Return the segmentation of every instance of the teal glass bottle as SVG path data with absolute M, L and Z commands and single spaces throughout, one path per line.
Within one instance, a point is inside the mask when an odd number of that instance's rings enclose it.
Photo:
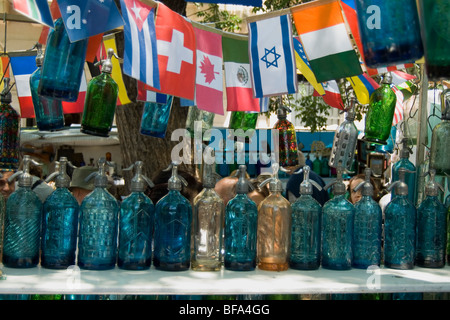
M 357 191 L 361 189 L 362 197 L 359 201 L 354 204 L 355 212 L 353 237 L 353 258 L 352 267 L 357 268 L 366 269 L 370 266 L 380 266 L 381 262 L 382 228 L 382 210 L 379 204 L 373 198 L 374 188 L 370 181 L 372 170 L 369 168 L 365 168 L 365 181 L 360 183 L 354 190 Z
M 75 42 L 71 42 L 64 25 L 63 18 L 58 18 L 54 24 L 54 28 L 50 31 L 47 39 L 44 59 L 42 67 L 41 79 L 38 88 L 38 94 L 50 98 L 59 99 L 65 101 L 73 102 L 78 99 L 79 91 L 85 63 L 88 39 L 79 40 Z
M 446 175 L 450 176 L 450 161 L 447 159 L 450 159 L 450 89 L 445 89 L 441 94 L 441 111 L 442 113 L 441 122 L 434 127 L 432 133 L 431 145 L 430 152 L 430 168 L 436 169 L 436 175 Z
M 416 0 L 407 0 L 400 3 L 395 1 L 383 0 L 355 0 L 359 29 L 363 50 L 364 60 L 367 66 L 374 68 L 387 66 L 416 61 L 423 57 L 423 46 L 420 34 L 420 26 L 416 4 Z
M 285 167 L 294 167 L 298 165 L 298 153 L 297 140 L 295 128 L 293 124 L 287 119 L 287 112 L 291 112 L 291 110 L 285 106 L 280 103 L 278 107 L 277 112 L 278 121 L 274 124 L 274 129 L 278 130 L 279 138 L 279 148 L 278 153 L 280 166 Z
M 36 62 L 37 68 L 30 77 L 30 88 L 35 115 L 36 123 L 39 131 L 55 131 L 64 128 L 64 117 L 62 104 L 61 100 L 47 98 L 38 94 L 38 88 L 42 73 L 42 67 L 44 56 L 41 44 L 37 43 L 36 45 L 37 51 Z
M 108 136 L 113 124 L 118 95 L 118 86 L 111 75 L 113 66 L 111 60 L 113 56 L 118 58 L 111 47 L 108 51 L 107 60 L 101 61 L 102 67 L 101 74 L 93 78 L 88 84 L 87 89 L 81 125 L 81 132 L 88 134 L 99 136 Z
M 5 77 L 3 80 L 4 82 L 4 88 L 1 94 L 0 99 L 1 104 L 0 109 L 0 168 L 3 170 L 16 170 L 19 168 L 20 146 L 20 116 L 11 105 L 12 97 L 10 84 L 9 86 L 10 79 Z
M 75 264 L 78 230 L 79 205 L 76 199 L 69 190 L 70 184 L 70 178 L 67 173 L 67 167 L 68 161 L 66 157 L 61 157 L 59 161 L 59 170 L 50 175 L 45 182 L 55 179 L 56 190 L 48 196 L 43 205 L 43 217 L 41 243 L 41 266 L 45 268 L 54 269 L 65 269 Z
M 304 270 L 314 270 L 320 268 L 321 250 L 321 230 L 322 208 L 320 204 L 312 196 L 314 187 L 320 191 L 323 189 L 314 181 L 309 179 L 310 166 L 304 166 L 302 169 L 304 173 L 304 179 L 300 186 L 300 196 L 292 205 L 292 220 L 291 245 L 289 263 L 289 267 L 293 269 Z
M 409 157 L 412 152 L 412 150 L 408 147 L 406 138 L 404 138 L 402 144 L 403 142 L 403 147 L 400 153 L 400 159 L 392 165 L 392 181 L 399 181 L 399 168 L 406 168 L 405 178 L 405 182 L 408 186 L 408 198 L 412 204 L 416 204 L 416 192 L 417 172 L 416 167 L 409 159 Z
M 353 232 L 355 209 L 353 205 L 345 198 L 346 188 L 342 176 L 343 170 L 340 165 L 337 169 L 337 176 L 336 180 L 327 184 L 324 188 L 326 190 L 333 186 L 333 193 L 334 197 L 325 203 L 322 210 L 322 243 L 321 262 L 323 268 L 337 270 L 347 270 L 352 268 L 353 254 Z
M 391 88 L 392 74 L 389 72 L 384 75 L 380 87 L 375 90 L 370 97 L 368 111 L 365 120 L 365 135 L 364 140 L 370 143 L 386 145 L 391 131 L 397 98 L 395 93 Z
M 6 207 L 6 203 L 5 198 L 2 193 L 1 195 L 0 193 L 0 261 L 2 261 L 3 252 L 4 232 L 5 213 Z M 0 172 L 0 178 L 3 178 L 3 176 Z
M 40 255 L 40 244 L 42 213 L 42 202 L 36 194 L 31 188 L 33 181 L 30 173 L 30 167 L 31 163 L 38 164 L 26 154 L 23 158 L 23 171 L 18 171 L 11 176 L 7 181 L 13 181 L 18 177 L 18 184 L 19 188 L 12 193 L 9 197 L 6 204 L 4 235 L 4 242 L 2 262 L 4 266 L 14 268 L 28 268 L 38 266 Z
M 224 239 L 225 243 L 224 248 L 224 268 L 228 270 L 239 271 L 251 271 L 256 268 L 258 208 L 255 202 L 249 198 L 247 194 L 250 190 L 251 186 L 249 182 L 246 178 L 246 165 L 239 165 L 239 178 L 236 187 L 236 196 L 228 202 L 225 210 L 224 235 Z
M 83 269 L 92 270 L 103 270 L 112 269 L 115 267 L 117 256 L 117 243 L 119 204 L 112 194 L 107 190 L 108 184 L 108 180 L 106 174 L 106 160 L 102 157 L 98 162 L 98 172 L 94 172 L 84 179 L 88 181 L 94 177 L 94 190 L 85 197 L 82 202 L 80 207 L 78 253 L 78 266 Z
M 178 163 L 172 163 L 169 167 L 172 171 L 172 175 L 168 182 L 168 193 L 155 204 L 155 223 L 153 263 L 156 269 L 168 271 L 183 271 L 190 269 L 191 230 L 192 222 L 192 206 L 188 199 L 181 194 L 182 184 L 187 185 L 187 183 L 183 177 L 178 174 Z
M 153 202 L 144 192 L 147 186 L 152 187 L 154 186 L 153 182 L 142 173 L 143 161 L 137 161 L 129 169 L 135 168 L 135 174 L 131 182 L 131 194 L 123 199 L 120 207 L 119 222 L 118 264 L 119 268 L 127 270 L 145 270 L 150 268 L 152 256 L 152 246 L 154 227 L 154 222 L 155 208 Z
M 167 100 L 166 104 L 162 104 L 151 102 L 146 102 L 144 105 L 143 114 L 141 120 L 140 134 L 160 138 L 164 138 L 166 133 L 172 106 L 173 102 L 173 96 L 167 96 Z
M 395 196 L 388 204 L 385 209 L 385 218 L 384 231 L 385 235 L 384 242 L 384 266 L 389 268 L 398 269 L 411 269 L 414 267 L 416 234 L 416 207 L 412 204 L 408 198 L 408 186 L 404 181 L 406 172 L 406 168 L 399 168 L 399 180 L 394 182 L 388 187 L 388 191 L 395 187 Z
M 447 209 L 444 205 L 438 198 L 439 189 L 443 190 L 442 186 L 435 182 L 435 169 L 429 170 L 430 179 L 425 188 L 425 198 L 420 204 L 417 209 L 417 244 L 415 262 L 417 266 L 429 268 L 441 268 L 445 266 L 447 241 Z

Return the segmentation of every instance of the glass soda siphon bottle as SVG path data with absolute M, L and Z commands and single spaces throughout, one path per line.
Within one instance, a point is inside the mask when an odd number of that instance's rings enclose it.
M 203 163 L 203 190 L 193 199 L 192 237 L 191 268 L 195 271 L 220 271 L 222 264 L 223 233 L 224 215 L 224 202 L 214 189 L 216 182 L 220 177 L 215 171 L 215 163 L 210 164 Z
M 14 268 L 28 268 L 37 266 L 39 262 L 40 250 L 41 223 L 42 221 L 42 202 L 32 189 L 32 175 L 29 173 L 31 164 L 40 165 L 28 155 L 24 155 L 23 160 L 23 171 L 18 171 L 9 178 L 7 182 L 11 182 L 18 178 L 18 182 L 19 188 L 14 191 L 9 197 L 6 204 L 3 257 L 3 262 L 4 266 Z
M 352 266 L 356 268 L 366 269 L 372 265 L 379 266 L 381 262 L 382 225 L 382 210 L 379 204 L 373 198 L 374 188 L 370 181 L 372 170 L 369 168 L 365 168 L 365 181 L 356 186 L 354 190 L 357 191 L 361 189 L 362 197 L 359 201 L 354 204 L 355 210 L 353 238 L 353 259 Z
M 312 196 L 314 187 L 320 191 L 323 189 L 314 181 L 309 179 L 310 167 L 305 166 L 293 174 L 304 172 L 304 179 L 300 185 L 300 196 L 292 205 L 292 221 L 291 244 L 289 264 L 290 268 L 301 270 L 314 270 L 320 268 L 321 248 L 321 230 L 322 206 Z
M 152 102 L 146 102 L 144 106 L 143 114 L 141 120 L 140 134 L 160 138 L 164 138 L 166 133 L 172 106 L 173 102 L 173 96 L 167 95 L 167 101 L 165 104 L 161 104 Z
M 298 154 L 297 139 L 294 125 L 287 119 L 287 112 L 292 112 L 289 108 L 283 105 L 282 106 L 281 98 L 277 109 L 277 113 L 278 121 L 274 124 L 274 129 L 278 130 L 279 136 L 279 165 L 283 167 L 294 167 L 298 165 Z
M 107 54 L 107 59 L 99 62 L 102 65 L 101 74 L 93 78 L 88 84 L 87 89 L 81 125 L 81 132 L 88 134 L 99 136 L 108 136 L 113 124 L 118 95 L 118 86 L 111 75 L 113 67 L 111 60 L 113 56 L 118 58 L 113 49 L 109 48 Z
M 11 87 L 9 86 L 10 78 L 4 77 L 4 89 L 0 96 L 0 138 L 0 167 L 4 170 L 17 170 L 19 166 L 20 146 L 20 117 L 16 110 L 11 106 L 12 96 L 10 91 Z
M 436 175 L 450 175 L 450 139 L 450 89 L 445 89 L 441 94 L 441 109 L 442 115 L 441 122 L 435 126 L 432 132 L 431 146 L 430 153 L 430 168 L 436 169 Z
M 262 188 L 269 182 L 269 190 L 270 194 L 259 204 L 258 209 L 257 251 L 257 264 L 259 269 L 270 271 L 284 271 L 288 269 L 289 263 L 291 232 L 292 211 L 290 202 L 282 195 L 283 188 L 282 183 L 278 177 L 279 166 L 277 162 L 272 165 L 273 175 L 261 183 L 259 187 Z
M 182 185 L 188 186 L 186 181 L 182 176 L 178 175 L 178 163 L 173 162 L 167 170 L 172 170 L 172 175 L 168 182 L 168 193 L 155 204 L 155 222 L 154 245 L 154 251 L 153 262 L 156 269 L 168 271 L 181 271 L 188 270 L 190 266 L 191 231 L 192 221 L 192 207 L 188 199 L 181 195 Z
M 405 178 L 405 182 L 408 186 L 408 197 L 412 204 L 415 204 L 416 193 L 416 189 L 417 173 L 416 167 L 409 159 L 410 154 L 412 154 L 412 150 L 408 147 L 407 142 L 407 137 L 402 140 L 403 147 L 400 153 L 400 159 L 392 165 L 392 181 L 397 181 L 399 178 L 399 169 L 403 167 L 406 169 Z
M 355 209 L 352 203 L 345 198 L 346 188 L 342 177 L 343 173 L 343 169 L 340 165 L 337 169 L 337 176 L 336 180 L 327 184 L 323 189 L 328 190 L 333 185 L 333 193 L 334 197 L 326 202 L 322 209 L 322 255 L 321 259 L 323 268 L 338 270 L 346 270 L 351 269 L 353 258 L 353 233 Z
M 6 204 L 5 197 L 0 192 L 0 261 L 2 261 L 3 251 L 4 232 L 5 212 L 6 208 Z M 0 179 L 4 177 L 3 176 L 0 172 Z
M 112 269 L 115 267 L 117 256 L 117 241 L 118 225 L 119 203 L 107 189 L 108 185 L 108 179 L 106 175 L 106 161 L 103 157 L 98 160 L 98 172 L 91 173 L 84 181 L 88 181 L 94 178 L 94 190 L 85 197 L 82 202 L 80 208 L 80 219 L 78 249 L 78 266 L 83 269 L 94 270 L 103 270 Z
M 49 98 L 38 94 L 38 89 L 42 74 L 42 67 L 44 56 L 41 43 L 37 43 L 35 46 L 37 50 L 36 61 L 37 68 L 30 77 L 29 81 L 30 83 L 30 88 L 36 121 L 37 126 L 39 131 L 55 131 L 64 128 L 64 119 L 63 108 L 61 100 Z
M 56 190 L 48 196 L 43 205 L 43 218 L 41 244 L 41 266 L 45 268 L 54 269 L 65 269 L 70 266 L 75 264 L 78 230 L 79 205 L 76 199 L 69 190 L 70 184 L 70 178 L 67 173 L 67 167 L 68 161 L 66 157 L 61 157 L 59 161 L 59 170 L 50 175 L 45 181 L 48 182 L 55 179 Z
M 391 131 L 397 98 L 395 93 L 391 88 L 392 76 L 390 72 L 384 74 L 380 87 L 375 90 L 370 97 L 368 111 L 365 118 L 365 135 L 364 140 L 370 143 L 380 144 L 384 145 L 387 144 L 386 140 L 388 139 Z
M 425 188 L 425 198 L 420 204 L 417 209 L 417 235 L 415 264 L 420 267 L 435 268 L 440 268 L 445 267 L 447 239 L 447 209 L 444 205 L 438 198 L 439 189 L 444 192 L 444 188 L 435 181 L 435 169 L 430 169 L 429 173 L 430 179 Z
M 225 220 L 224 237 L 225 245 L 224 266 L 226 270 L 241 271 L 253 271 L 256 267 L 257 245 L 257 236 L 258 208 L 255 202 L 249 198 L 247 194 L 252 188 L 251 184 L 246 178 L 246 165 L 239 165 L 238 180 L 236 187 L 236 196 L 228 202 L 225 211 Z
M 73 102 L 78 99 L 79 91 L 84 68 L 88 39 L 79 40 L 75 42 L 71 42 L 64 25 L 63 18 L 58 18 L 54 24 L 54 28 L 49 33 L 46 44 L 46 49 L 42 69 L 41 78 L 38 89 L 38 94 L 50 98 L 59 99 L 65 101 Z
M 255 112 L 233 111 L 230 118 L 229 129 L 233 129 L 236 137 L 244 136 L 250 139 L 253 135 L 255 131 L 256 126 L 259 113 Z
M 412 269 L 414 266 L 416 234 L 416 207 L 412 204 L 408 198 L 408 186 L 405 182 L 406 168 L 399 168 L 399 180 L 394 182 L 388 187 L 388 192 L 395 188 L 395 196 L 388 204 L 385 209 L 384 240 L 384 266 L 389 268 L 398 269 Z
M 119 268 L 129 270 L 145 270 L 150 268 L 152 256 L 152 244 L 153 240 L 155 207 L 152 201 L 144 192 L 147 186 L 154 187 L 153 182 L 142 173 L 143 161 L 136 161 L 132 166 L 123 170 L 130 170 L 135 167 L 135 174 L 131 182 L 131 194 L 123 199 L 120 207 L 119 222 L 118 266 Z

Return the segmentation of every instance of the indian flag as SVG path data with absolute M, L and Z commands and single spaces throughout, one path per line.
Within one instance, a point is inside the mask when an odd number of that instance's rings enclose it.
M 310 65 L 315 75 L 318 82 L 321 82 L 358 75 L 363 73 L 358 57 L 349 37 L 341 10 L 339 0 L 325 0 L 323 1 L 315 1 L 296 6 L 291 9 L 295 25 Z
M 53 20 L 47 0 L 14 0 L 13 3 L 15 10 L 33 20 L 39 23 L 43 24 L 52 28 L 54 28 Z

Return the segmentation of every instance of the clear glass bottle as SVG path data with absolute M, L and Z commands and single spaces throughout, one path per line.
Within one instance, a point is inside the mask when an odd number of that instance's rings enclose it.
M 321 259 L 322 267 L 327 269 L 342 270 L 346 270 L 351 269 L 353 257 L 353 233 L 355 209 L 352 203 L 345 198 L 346 188 L 342 178 L 343 170 L 340 165 L 337 169 L 337 176 L 336 180 L 327 184 L 323 189 L 328 190 L 333 185 L 333 193 L 334 197 L 327 201 L 324 205 L 322 211 L 322 254 Z
M 216 181 L 220 179 L 215 171 L 215 163 L 211 164 L 203 163 L 203 190 L 194 198 L 193 203 L 192 236 L 191 268 L 195 271 L 220 271 L 222 264 L 223 233 L 224 215 L 224 202 L 214 189 Z
M 38 164 L 28 155 L 24 155 L 23 160 L 23 171 L 18 171 L 11 176 L 7 181 L 13 181 L 18 178 L 18 184 L 19 188 L 12 193 L 9 197 L 6 204 L 3 256 L 2 261 L 4 266 L 14 268 L 26 268 L 35 267 L 39 264 L 40 252 L 40 244 L 42 213 L 42 202 L 36 194 L 31 188 L 33 183 L 32 176 L 29 172 L 31 163 Z
M 429 167 L 429 161 L 430 153 L 428 148 L 425 152 L 425 158 L 423 162 L 419 164 L 416 177 L 416 190 L 417 188 L 416 197 L 416 203 L 415 201 L 416 208 L 425 198 L 425 187 L 429 179 L 428 174 L 430 168 Z
M 355 0 L 360 35 L 363 47 L 364 60 L 367 66 L 374 68 L 389 66 L 409 62 L 413 62 L 423 57 L 423 46 L 420 34 L 420 27 L 416 3 L 416 0 L 405 0 L 401 2 L 385 0 Z
M 445 266 L 447 241 L 447 209 L 444 205 L 438 198 L 439 189 L 443 190 L 442 186 L 435 182 L 435 169 L 429 170 L 430 179 L 425 188 L 425 198 L 417 208 L 417 244 L 415 262 L 416 266 L 431 268 L 441 268 Z
M 70 186 L 70 178 L 67 173 L 67 167 L 68 161 L 66 157 L 61 157 L 59 161 L 59 169 L 47 178 L 46 182 L 55 179 L 56 190 L 48 196 L 43 205 L 43 217 L 41 243 L 41 266 L 45 268 L 54 269 L 65 269 L 70 266 L 75 264 L 78 230 L 79 205 L 76 199 L 68 189 Z
M 64 117 L 62 104 L 61 100 L 47 98 L 38 94 L 38 88 L 41 77 L 42 67 L 44 56 L 41 44 L 37 43 L 35 47 L 37 48 L 36 62 L 37 68 L 30 77 L 30 88 L 35 115 L 36 123 L 39 131 L 55 131 L 64 128 Z
M 374 188 L 370 181 L 372 170 L 369 168 L 365 168 L 365 181 L 360 183 L 354 190 L 357 191 L 362 188 L 362 198 L 354 204 L 355 212 L 353 237 L 353 258 L 352 267 L 357 268 L 366 269 L 371 265 L 380 266 L 381 260 L 382 228 L 382 210 L 379 204 L 373 198 Z
M 450 175 L 450 103 L 450 89 L 445 89 L 441 94 L 441 109 L 442 115 L 441 122 L 435 126 L 432 132 L 431 146 L 430 153 L 430 168 L 435 169 L 437 175 Z
M 411 269 L 414 267 L 416 234 L 416 207 L 412 204 L 408 198 L 408 185 L 404 182 L 406 172 L 406 168 L 399 168 L 399 180 L 394 182 L 388 187 L 388 192 L 395 188 L 395 196 L 388 204 L 385 209 L 384 238 L 384 266 L 389 268 L 398 269 Z
M 64 25 L 62 17 L 54 22 L 54 29 L 51 29 L 47 39 L 44 59 L 42 67 L 41 78 L 38 89 L 38 94 L 45 97 L 63 100 L 64 101 L 74 102 L 78 99 L 79 91 L 84 68 L 88 39 L 79 40 L 75 42 L 71 42 Z
M 392 165 L 392 181 L 399 181 L 399 169 L 404 168 L 407 170 L 405 174 L 405 182 L 408 186 L 408 197 L 412 204 L 416 204 L 416 192 L 417 172 L 416 167 L 409 159 L 410 154 L 412 154 L 412 150 L 408 147 L 407 142 L 407 138 L 404 138 L 402 142 L 403 146 L 402 150 L 400 152 L 400 159 Z M 392 192 L 393 196 L 394 196 L 394 192 Z
M 246 178 L 246 165 L 239 165 L 239 178 L 236 187 L 236 196 L 228 202 L 225 211 L 225 218 L 224 239 L 225 243 L 224 250 L 224 266 L 226 270 L 241 271 L 253 271 L 256 267 L 258 209 L 256 203 L 249 198 L 247 194 L 251 188 L 251 184 Z
M 160 138 L 164 138 L 166 133 L 167 128 L 171 111 L 173 100 L 173 96 L 167 96 L 167 100 L 166 104 L 160 104 L 152 102 L 146 102 L 144 106 L 143 114 L 141 120 L 140 134 Z
M 87 89 L 81 125 L 81 132 L 88 134 L 99 136 L 108 136 L 113 124 L 118 95 L 118 85 L 111 76 L 113 65 L 111 61 L 113 56 L 118 58 L 113 49 L 109 48 L 107 55 L 107 59 L 101 61 L 102 67 L 101 74 L 93 78 L 88 84 Z
M 270 271 L 286 271 L 289 267 L 290 244 L 291 236 L 291 231 L 292 211 L 290 202 L 282 195 L 283 190 L 282 183 L 278 178 L 278 172 L 279 166 L 277 162 L 272 165 L 273 175 L 260 184 L 260 188 L 264 187 L 269 182 L 269 190 L 270 194 L 259 204 L 258 209 L 257 251 L 257 265 L 259 269 Z
M 188 199 L 181 194 L 182 184 L 187 185 L 187 183 L 183 177 L 178 174 L 178 163 L 172 163 L 169 167 L 172 171 L 172 175 L 168 182 L 168 186 L 169 192 L 155 204 L 155 223 L 153 263 L 156 269 L 168 271 L 181 271 L 188 270 L 190 266 L 191 231 L 192 223 L 192 206 Z
M 285 167 L 294 167 L 298 165 L 298 153 L 297 140 L 295 128 L 293 124 L 287 119 L 287 112 L 292 112 L 289 108 L 281 104 L 281 100 L 277 109 L 277 113 L 278 121 L 274 124 L 274 129 L 278 130 L 279 134 L 279 148 L 278 153 L 280 166 Z
M 321 230 L 322 206 L 312 196 L 314 187 L 320 191 L 323 189 L 314 181 L 309 179 L 310 166 L 305 166 L 301 169 L 304 173 L 304 179 L 300 186 L 300 196 L 292 205 L 292 220 L 291 243 L 289 265 L 291 269 L 306 270 L 314 270 L 320 268 L 321 248 Z
M 396 101 L 397 100 L 396 95 L 391 88 L 392 76 L 390 72 L 384 74 L 380 87 L 375 90 L 370 97 L 368 111 L 365 118 L 365 135 L 364 140 L 370 143 L 381 144 L 387 144 L 386 140 L 389 138 L 395 111 Z
M 106 174 L 106 162 L 105 158 L 100 158 L 98 162 L 98 172 L 94 172 L 84 179 L 88 181 L 94 178 L 94 190 L 85 197 L 82 202 L 80 207 L 78 253 L 78 266 L 83 269 L 94 270 L 103 270 L 112 269 L 115 267 L 117 256 L 117 239 L 118 227 L 119 203 L 107 189 L 108 185 L 108 180 Z
M 4 89 L 1 94 L 0 99 L 1 104 L 0 109 L 0 167 L 3 170 L 17 170 L 19 166 L 20 148 L 20 116 L 11 105 L 12 97 L 10 84 L 9 86 L 10 78 L 3 78 L 4 84 Z
M 203 141 L 210 141 L 211 135 L 208 130 L 212 129 L 215 116 L 215 114 L 211 112 L 205 111 L 200 109 L 196 106 L 190 106 L 188 112 L 186 123 L 186 128 L 189 132 L 192 138 L 194 138 L 194 133 L 196 128 L 195 125 L 199 121 L 201 124 L 200 128 L 202 133 L 202 137 Z
M 143 161 L 137 161 L 129 169 L 135 168 L 135 174 L 131 182 L 131 194 L 123 199 L 120 207 L 119 222 L 118 264 L 118 268 L 129 270 L 145 270 L 150 268 L 152 256 L 152 247 L 154 227 L 154 220 L 155 210 L 153 202 L 144 192 L 147 186 L 154 187 L 153 182 L 142 173 Z

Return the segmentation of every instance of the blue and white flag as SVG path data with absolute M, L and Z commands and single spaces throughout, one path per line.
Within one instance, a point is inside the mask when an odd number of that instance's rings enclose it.
M 254 97 L 259 98 L 269 96 L 285 94 L 289 94 L 297 92 L 297 82 L 296 65 L 293 44 L 292 28 L 290 16 L 289 14 L 249 23 L 249 41 L 250 63 Z
M 139 80 L 152 87 L 159 90 L 160 85 L 156 35 L 155 28 L 154 9 L 136 0 L 121 0 L 122 15 L 125 23 L 124 28 L 124 38 L 125 42 L 124 55 L 123 72 L 127 75 L 135 79 Z

